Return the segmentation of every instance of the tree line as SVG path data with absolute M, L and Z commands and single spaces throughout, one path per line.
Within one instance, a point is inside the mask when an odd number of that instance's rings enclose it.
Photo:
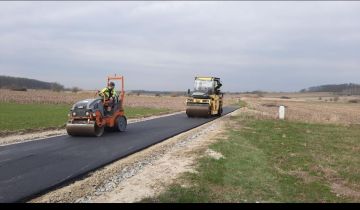
M 62 85 L 56 82 L 46 82 L 34 79 L 24 78 L 18 77 L 4 76 L 0 75 L 0 88 L 5 89 L 9 89 L 19 91 L 25 91 L 28 89 L 44 89 L 48 90 L 59 91 L 70 90 L 74 92 L 80 91 L 81 89 L 77 87 L 70 88 L 66 88 Z
M 348 95 L 360 95 L 360 84 L 348 83 L 346 84 L 332 84 L 324 85 L 309 87 L 310 88 L 300 90 L 300 92 L 331 92 L 339 94 Z

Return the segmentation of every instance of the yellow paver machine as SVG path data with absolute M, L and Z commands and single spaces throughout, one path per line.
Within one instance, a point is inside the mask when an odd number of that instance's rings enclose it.
M 219 78 L 215 77 L 195 77 L 194 89 L 192 93 L 188 89 L 188 94 L 189 96 L 186 100 L 186 113 L 188 117 L 204 117 L 217 116 L 221 116 L 223 109 L 222 110 L 223 102 L 223 93 L 221 93 L 220 88 L 222 85 Z

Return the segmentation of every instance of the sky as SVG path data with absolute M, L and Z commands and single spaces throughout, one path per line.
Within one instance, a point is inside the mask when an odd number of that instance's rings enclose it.
M 164 1 L 144 2 L 114 1 L 100 2 L 84 1 L 70 2 L 42 1 L 28 2 L 10 2 L 0 1 L 0 75 L 16 76 L 61 83 L 66 87 L 79 87 L 83 89 L 98 89 L 105 86 L 107 76 L 116 73 L 125 77 L 126 90 L 142 89 L 147 90 L 183 91 L 193 88 L 194 76 L 214 76 L 222 78 L 222 91 L 251 91 L 255 90 L 274 91 L 295 91 L 315 85 L 339 83 L 360 83 L 360 2 L 319 1 L 315 2 L 303 1 L 256 2 L 240 1 Z

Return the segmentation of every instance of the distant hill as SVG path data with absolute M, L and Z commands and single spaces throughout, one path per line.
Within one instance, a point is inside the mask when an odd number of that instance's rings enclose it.
M 59 90 L 64 90 L 64 86 L 58 83 L 54 82 L 53 83 L 41 81 L 33 79 L 24 78 L 7 76 L 1 76 L 0 74 L 0 88 L 7 89 L 17 90 L 36 89 L 43 89 L 56 90 L 61 91 Z
M 331 92 L 339 94 L 350 95 L 360 95 L 360 85 L 358 84 L 349 83 L 347 84 L 332 84 L 317 86 L 309 87 L 311 88 L 301 90 L 300 92 Z

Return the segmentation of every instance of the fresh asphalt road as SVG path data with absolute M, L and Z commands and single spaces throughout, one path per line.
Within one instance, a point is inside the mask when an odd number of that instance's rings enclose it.
M 131 154 L 176 135 L 196 127 L 213 120 L 217 118 L 187 118 L 185 113 L 129 124 L 125 132 L 106 133 L 101 137 L 73 137 L 66 135 L 48 138 L 43 140 L 26 142 L 4 146 L 0 146 L 0 203 L 17 202 L 23 202 L 53 188 L 121 158 Z M 234 111 L 237 107 L 225 107 L 224 114 Z

